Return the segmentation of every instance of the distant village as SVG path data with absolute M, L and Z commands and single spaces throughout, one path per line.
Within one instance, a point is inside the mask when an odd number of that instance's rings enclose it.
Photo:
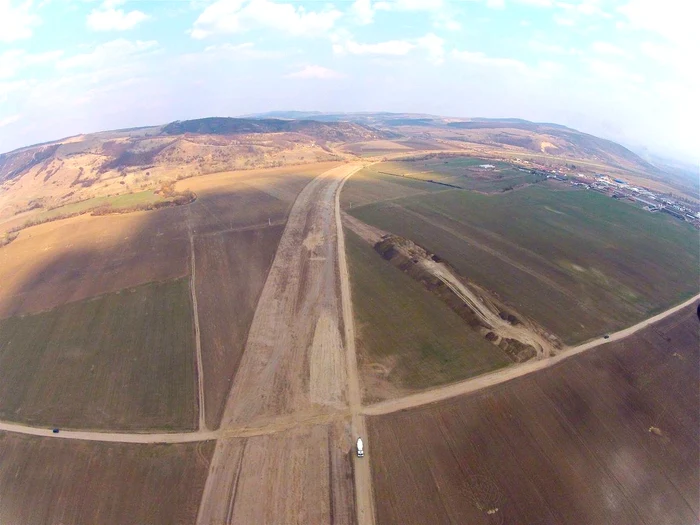
M 526 168 L 520 166 L 520 170 L 533 172 L 547 177 L 547 178 L 569 183 L 574 186 L 580 186 L 606 195 L 614 199 L 624 199 L 637 204 L 651 213 L 659 212 L 668 214 L 679 220 L 691 223 L 695 228 L 700 229 L 700 205 L 681 202 L 677 197 L 666 194 L 657 193 L 647 188 L 640 186 L 633 186 L 621 178 L 616 178 L 600 173 L 593 175 L 581 173 L 572 173 L 573 169 L 569 167 L 554 168 L 537 165 L 521 159 L 513 159 L 520 165 L 530 165 Z

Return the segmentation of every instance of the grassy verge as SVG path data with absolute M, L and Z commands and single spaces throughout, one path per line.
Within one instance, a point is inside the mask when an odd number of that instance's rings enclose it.
M 187 278 L 149 284 L 65 305 L 39 314 L 8 318 L 0 321 L 0 418 L 36 425 L 133 430 L 160 429 L 193 429 L 196 421 L 194 364 L 193 351 L 194 345 L 190 297 Z
M 439 299 L 428 292 L 417 282 L 386 261 L 354 233 L 346 230 L 346 243 L 350 269 L 354 310 L 360 358 L 366 364 L 376 363 L 392 367 L 387 377 L 388 381 L 403 388 L 420 389 L 451 382 L 483 373 L 506 365 L 510 362 L 502 351 L 485 340 L 479 333 L 472 331 L 464 321 Z

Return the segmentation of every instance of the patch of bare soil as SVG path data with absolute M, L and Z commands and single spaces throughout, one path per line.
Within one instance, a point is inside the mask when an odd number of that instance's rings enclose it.
M 544 331 L 529 320 L 508 310 L 493 297 L 488 297 L 483 289 L 470 287 L 465 279 L 459 276 L 451 265 L 410 240 L 394 235 L 387 234 L 347 215 L 347 226 L 367 241 L 374 244 L 375 250 L 386 260 L 424 285 L 427 289 L 440 298 L 465 320 L 473 329 L 481 332 L 485 338 L 505 351 L 512 361 L 520 363 L 536 357 L 547 357 L 555 354 L 562 345 L 553 338 L 544 335 Z

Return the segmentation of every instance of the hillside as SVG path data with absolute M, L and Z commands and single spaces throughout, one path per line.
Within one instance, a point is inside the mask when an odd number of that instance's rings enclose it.
M 158 189 L 162 185 L 182 178 L 220 171 L 260 168 L 340 159 L 344 155 L 334 149 L 336 145 L 361 141 L 382 139 L 393 134 L 350 122 L 321 122 L 310 120 L 293 121 L 276 119 L 207 118 L 187 121 L 178 121 L 162 126 L 126 129 L 77 136 L 20 149 L 0 155 L 0 221 L 25 221 L 27 212 L 44 211 L 78 201 L 111 195 Z
M 408 113 L 330 113 L 279 111 L 245 118 L 208 118 L 173 122 L 165 125 L 116 130 L 76 136 L 23 148 L 0 155 L 0 222 L 3 230 L 16 227 L 35 214 L 84 200 L 157 189 L 179 179 L 221 171 L 260 168 L 353 158 L 359 155 L 367 157 L 441 150 L 458 151 L 470 155 L 507 161 L 518 157 L 530 159 L 534 163 L 567 163 L 590 173 L 607 171 L 639 181 L 655 181 L 660 191 L 689 194 L 687 185 L 675 184 L 675 179 L 619 144 L 555 124 L 531 122 L 519 119 L 460 119 Z

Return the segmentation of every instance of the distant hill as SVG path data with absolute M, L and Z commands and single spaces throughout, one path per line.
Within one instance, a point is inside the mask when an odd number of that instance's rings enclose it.
M 350 142 L 386 138 L 387 134 L 361 124 L 340 121 L 326 122 L 306 119 L 300 120 L 287 120 L 267 118 L 260 119 L 252 118 L 227 118 L 214 117 L 194 120 L 182 121 L 177 121 L 167 125 L 162 128 L 163 133 L 169 135 L 179 135 L 187 133 L 225 135 L 263 133 L 298 133 L 314 137 L 321 140 L 343 142 Z
M 531 152 L 582 160 L 587 160 L 623 169 L 639 171 L 652 176 L 662 176 L 661 170 L 625 147 L 612 141 L 594 136 L 562 125 L 551 123 L 537 123 L 515 118 L 454 118 L 423 114 L 375 112 L 377 113 L 314 113 L 315 120 L 346 121 L 358 123 L 409 137 L 420 133 L 425 139 L 426 134 L 434 138 L 500 147 L 512 147 Z M 281 118 L 293 118 L 297 115 L 307 117 L 307 112 L 277 112 L 252 115 L 259 118 L 266 118 L 274 114 Z
M 52 208 L 92 197 L 151 189 L 180 178 L 219 171 L 260 168 L 342 159 L 346 154 L 333 148 L 342 144 L 383 139 L 397 135 L 390 131 L 381 131 L 359 123 L 343 121 L 332 121 L 237 118 L 221 118 L 215 117 L 169 123 L 165 125 L 108 131 L 71 137 L 20 149 L 0 155 L 0 220 L 28 211 Z
M 674 169 L 653 165 L 620 144 L 556 124 L 531 122 L 520 119 L 453 118 L 414 113 L 367 112 L 359 113 L 329 113 L 294 111 L 276 111 L 239 118 L 215 117 L 173 122 L 165 125 L 125 129 L 75 136 L 23 148 L 0 155 L 0 220 L 34 209 L 45 209 L 96 196 L 149 189 L 179 178 L 226 170 L 259 168 L 341 159 L 357 155 L 383 155 L 381 151 L 465 151 L 490 158 L 511 158 L 519 155 L 545 162 L 553 158 L 565 159 L 567 163 L 588 162 L 588 170 L 609 168 L 662 182 L 664 188 L 697 198 L 694 185 Z

